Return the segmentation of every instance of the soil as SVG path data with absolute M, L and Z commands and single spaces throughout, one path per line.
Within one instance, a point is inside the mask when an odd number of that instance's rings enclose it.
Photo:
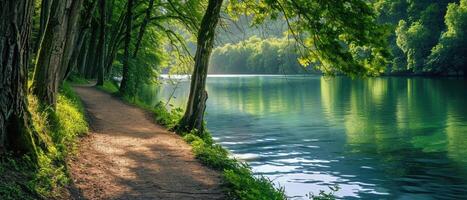
M 74 199 L 166 199 L 172 200 L 195 199 L 202 200 L 225 199 L 220 172 L 208 168 L 199 163 L 193 155 L 191 147 L 179 136 L 154 123 L 152 118 L 147 112 L 125 103 L 109 94 L 92 87 L 84 86 L 74 86 L 75 90 L 82 100 L 86 109 L 91 129 L 90 133 L 80 141 L 76 155 L 70 159 L 68 166 L 73 180 L 70 187 L 71 195 Z

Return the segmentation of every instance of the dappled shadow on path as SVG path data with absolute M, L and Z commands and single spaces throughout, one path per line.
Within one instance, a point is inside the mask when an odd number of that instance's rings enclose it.
M 77 93 L 81 96 L 90 117 L 93 131 L 81 141 L 78 155 L 71 160 L 70 169 L 76 187 L 79 191 L 74 199 L 224 199 L 219 172 L 206 168 L 196 161 L 191 151 L 191 147 L 184 142 L 180 137 L 154 124 L 145 112 L 137 108 L 130 106 L 107 94 L 88 87 L 75 87 Z

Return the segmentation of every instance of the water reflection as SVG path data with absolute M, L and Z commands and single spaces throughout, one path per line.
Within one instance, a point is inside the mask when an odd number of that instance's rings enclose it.
M 208 78 L 207 88 L 209 95 L 207 117 L 208 126 L 217 141 L 232 151 L 236 156 L 249 162 L 255 171 L 271 178 L 277 183 L 286 188 L 287 194 L 298 199 L 303 199 L 306 193 L 327 190 L 327 186 L 337 184 L 342 188 L 336 195 L 348 199 L 355 198 L 380 199 L 467 199 L 467 105 L 466 80 L 450 79 L 405 78 L 377 78 L 361 80 L 352 80 L 340 77 L 332 78 L 289 76 L 230 76 Z M 148 87 L 141 95 L 144 101 L 154 103 L 161 99 L 165 99 L 172 94 L 172 86 L 167 85 L 160 88 Z M 187 99 L 188 82 L 180 84 L 171 103 L 180 106 Z

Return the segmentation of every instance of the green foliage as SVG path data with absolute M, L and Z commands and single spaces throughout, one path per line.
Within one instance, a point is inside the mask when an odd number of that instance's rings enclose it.
M 155 118 L 158 123 L 170 129 L 174 128 L 177 124 L 178 122 L 181 118 L 183 114 L 183 110 L 180 108 L 176 108 L 172 109 L 169 113 L 165 107 L 164 103 L 161 101 L 155 105 L 153 109 L 153 111 L 155 114 Z
M 203 139 L 197 135 L 196 131 L 192 131 L 192 132 L 184 136 L 184 140 L 191 144 L 196 157 L 198 159 L 205 165 L 218 170 L 222 170 L 228 189 L 229 196 L 234 199 L 251 200 L 255 200 L 262 199 L 266 200 L 275 199 L 286 199 L 284 192 L 282 188 L 278 190 L 275 188 L 273 183 L 267 178 L 260 176 L 258 177 L 254 176 L 249 167 L 246 163 L 242 163 L 230 157 L 228 151 L 218 144 L 213 144 L 211 137 Z
M 97 86 L 97 88 L 104 91 L 109 93 L 114 94 L 118 93 L 119 89 L 118 88 L 118 84 L 117 86 L 114 82 L 110 81 L 104 81 L 104 84 L 101 86 Z
M 228 152 L 219 145 L 213 144 L 211 140 L 206 141 L 199 137 L 197 132 L 193 132 L 185 135 L 184 138 L 185 141 L 192 145 L 193 151 L 198 159 L 204 164 L 218 170 L 228 169 L 232 169 L 236 168 L 238 164 L 235 160 L 228 157 Z
M 27 156 L 12 161 L 12 156 L 2 157 L 0 165 L 0 171 L 8 176 L 0 176 L 0 199 L 31 199 L 46 198 L 46 199 L 59 197 L 64 187 L 69 183 L 69 179 L 65 161 L 66 156 L 74 151 L 76 139 L 81 134 L 87 133 L 88 129 L 87 123 L 85 119 L 84 110 L 80 100 L 72 90 L 70 84 L 64 83 L 59 95 L 56 111 L 46 108 L 41 108 L 36 98 L 32 96 L 28 96 L 29 102 L 29 108 L 32 117 L 34 129 L 38 136 L 42 138 L 43 143 L 38 145 L 42 147 L 38 154 L 38 159 L 37 163 L 33 163 Z
M 236 169 L 228 169 L 224 170 L 224 176 L 229 188 L 229 195 L 236 199 L 249 200 L 280 200 L 287 199 L 284 193 L 283 188 L 277 190 L 271 180 L 261 176 L 257 177 L 258 176 L 253 175 L 249 167 L 245 165 Z
M 171 66 L 174 71 L 180 70 L 185 72 L 188 71 L 179 69 L 186 67 L 185 62 L 188 58 L 187 54 L 189 51 L 186 44 L 195 36 L 207 3 L 199 0 L 172 0 L 169 2 L 163 3 L 156 1 L 151 13 L 150 18 L 144 32 L 141 32 L 141 26 L 144 20 L 149 1 L 144 1 L 136 3 L 133 8 L 134 16 L 133 23 L 135 27 L 131 34 L 129 70 L 127 86 L 123 92 L 126 95 L 133 97 L 138 93 L 142 85 L 157 82 L 156 78 L 164 68 Z M 126 10 L 126 1 L 115 1 L 112 8 L 109 34 L 117 41 L 110 41 L 112 42 L 122 43 L 119 30 L 121 25 L 119 22 Z M 122 77 L 122 65 L 124 58 L 123 44 L 117 47 L 115 61 L 111 61 L 113 69 L 109 77 Z M 136 55 L 134 55 L 140 34 L 142 34 L 141 42 Z M 174 55 L 178 55 L 176 59 L 173 59 Z
M 246 73 L 253 74 L 295 74 L 310 73 L 310 67 L 304 67 L 299 64 L 298 60 L 298 54 L 295 43 L 286 38 L 275 38 L 261 39 L 255 36 L 253 36 L 248 39 L 236 44 L 227 44 L 221 47 L 217 47 L 212 51 L 209 73 L 230 74 Z
M 420 13 L 420 19 L 411 23 L 410 26 L 405 20 L 401 20 L 396 30 L 397 40 L 397 44 L 407 56 L 407 69 L 416 72 L 421 72 L 426 71 L 425 67 L 426 59 L 429 55 L 431 50 L 438 40 L 438 37 L 441 31 L 442 20 L 437 17 L 443 13 L 440 9 L 438 4 L 430 4 L 424 11 Z
M 445 20 L 447 31 L 443 33 L 437 45 L 433 49 L 429 57 L 428 66 L 431 70 L 438 72 L 463 72 L 465 75 L 467 71 L 467 40 L 466 36 L 467 24 L 467 0 L 461 0 L 459 4 L 449 4 Z
M 378 0 L 373 4 L 378 16 L 379 23 L 388 23 L 392 32 L 389 38 L 389 44 L 392 55 L 388 59 L 392 60 L 390 72 L 406 72 L 420 74 L 430 74 L 450 71 L 451 64 L 443 65 L 442 57 L 440 53 L 433 55 L 432 51 L 440 52 L 444 51 L 444 47 L 449 45 L 437 45 L 440 41 L 440 36 L 447 28 L 443 20 L 447 9 L 449 3 L 459 1 L 457 0 L 420 0 L 416 1 L 398 0 Z M 450 54 L 458 55 L 463 53 L 450 51 Z
M 386 64 L 386 57 L 389 55 L 386 49 L 387 41 L 386 43 L 387 29 L 383 26 L 377 25 L 376 20 L 376 16 L 372 8 L 366 1 L 360 0 L 319 1 L 299 0 L 292 1 L 282 0 L 270 1 L 266 0 L 258 1 L 229 1 L 229 5 L 228 9 L 234 17 L 241 13 L 245 13 L 253 18 L 253 24 L 258 24 L 263 22 L 267 19 L 281 19 L 286 21 L 289 26 L 289 31 L 290 37 L 296 40 L 301 47 L 300 52 L 300 63 L 305 66 L 312 65 L 327 74 L 343 73 L 352 76 L 361 76 L 376 75 L 382 73 Z

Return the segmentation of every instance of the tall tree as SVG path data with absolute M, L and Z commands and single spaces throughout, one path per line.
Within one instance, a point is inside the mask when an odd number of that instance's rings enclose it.
M 86 38 L 89 38 L 89 30 L 94 11 L 97 4 L 97 0 L 85 0 L 83 5 L 83 9 L 80 17 L 79 27 L 79 31 L 77 35 L 76 43 L 70 58 L 65 75 L 65 80 L 73 70 L 75 68 L 79 65 L 79 70 L 78 70 L 81 75 L 84 75 L 84 68 L 85 64 L 81 65 L 80 64 L 86 62 L 86 57 L 88 48 L 85 48 L 89 45 L 85 44 Z
M 99 23 L 101 28 L 99 34 L 99 39 L 97 47 L 98 54 L 97 55 L 97 60 L 98 74 L 97 85 L 102 86 L 104 82 L 105 61 L 105 41 L 106 29 L 107 23 L 106 25 L 107 20 L 106 13 L 106 0 L 100 0 L 99 5 L 99 10 L 100 16 Z
M 0 152 L 7 150 L 11 150 L 22 153 L 32 153 L 33 157 L 36 151 L 33 136 L 31 129 L 31 118 L 27 108 L 27 99 L 26 94 L 27 88 L 27 69 L 30 59 L 29 55 L 30 51 L 30 37 L 32 26 L 32 18 L 34 6 L 34 0 L 0 0 L 0 91 Z
M 216 27 L 218 23 L 223 0 L 209 0 L 207 9 L 201 23 L 197 38 L 197 50 L 195 56 L 195 62 L 190 89 L 190 93 L 185 112 L 177 128 L 180 131 L 189 131 L 195 129 L 202 132 L 204 131 L 203 123 L 204 113 L 208 96 L 207 92 L 205 88 L 210 55 L 211 54 L 214 40 Z
M 80 29 L 79 23 L 79 19 L 81 15 L 81 9 L 83 5 L 84 0 L 72 0 L 68 9 L 67 7 L 67 24 L 65 41 L 63 54 L 61 60 L 59 71 L 59 82 L 63 81 L 66 77 L 68 71 L 69 71 L 68 67 L 72 56 L 74 51 L 79 51 L 79 47 L 77 45 L 78 40 L 79 36 L 78 34 Z
M 128 0 L 127 6 L 126 27 L 125 37 L 124 48 L 123 69 L 122 70 L 122 79 L 119 91 L 122 94 L 126 94 L 128 89 L 129 74 L 130 60 L 130 51 L 131 35 L 133 16 L 132 10 L 133 8 L 133 0 Z
M 43 39 L 39 48 L 39 51 L 37 55 L 37 61 L 34 72 L 33 83 L 31 90 L 33 94 L 37 96 L 41 103 L 48 106 L 56 106 L 56 96 L 58 89 L 60 78 L 60 67 L 63 54 L 68 20 L 66 18 L 66 12 L 67 1 L 55 0 L 52 2 L 49 19 L 47 24 Z
M 39 47 L 45 32 L 46 26 L 49 20 L 51 5 L 53 0 L 42 0 L 41 3 L 40 15 L 40 19 L 39 34 L 36 46 Z
M 149 0 L 149 3 L 145 13 L 145 16 L 141 25 L 140 28 L 136 42 L 135 49 L 133 55 L 133 57 L 136 57 L 139 49 L 141 45 L 142 40 L 147 26 L 149 22 L 151 17 L 151 13 L 153 9 L 154 5 L 154 0 Z
M 97 49 L 97 41 L 99 32 L 98 23 L 94 18 L 91 23 L 91 29 L 90 38 L 88 41 L 89 43 L 87 51 L 87 56 L 85 70 L 85 77 L 88 78 L 95 78 L 95 66 L 96 58 L 95 54 Z

